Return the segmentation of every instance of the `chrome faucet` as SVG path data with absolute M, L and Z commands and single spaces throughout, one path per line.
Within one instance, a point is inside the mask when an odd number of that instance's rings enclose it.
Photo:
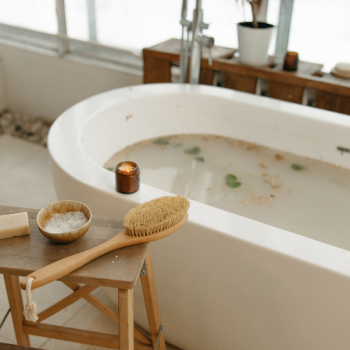
M 202 29 L 209 29 L 209 25 L 203 22 L 202 0 L 196 0 L 196 7 L 193 12 L 193 20 L 191 22 L 186 19 L 187 15 L 187 0 L 183 0 L 182 7 L 180 24 L 182 25 L 181 53 L 180 58 L 180 82 L 185 84 L 187 73 L 189 51 L 191 47 L 190 70 L 189 79 L 190 84 L 199 84 L 200 76 L 200 68 L 202 53 L 202 46 L 209 48 L 209 65 L 212 65 L 211 49 L 214 45 L 214 38 L 202 34 Z M 190 33 L 192 33 L 192 39 L 191 46 L 189 42 Z M 187 30 L 187 38 L 185 43 L 185 27 Z

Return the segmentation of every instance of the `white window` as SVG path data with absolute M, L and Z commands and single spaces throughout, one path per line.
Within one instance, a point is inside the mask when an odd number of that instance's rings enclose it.
M 55 0 L 0 0 L 0 23 L 2 23 L 35 30 L 53 34 L 56 34 L 58 29 L 57 25 L 56 8 Z
M 350 62 L 350 0 L 294 0 L 291 29 L 288 49 L 291 51 L 297 51 L 301 60 L 324 64 L 324 71 L 329 72 L 336 63 L 341 62 Z
M 142 68 L 142 48 L 151 46 L 168 39 L 181 37 L 180 17 L 182 0 L 15 0 L 0 0 L 0 37 L 40 46 L 61 54 L 71 53 L 119 63 L 125 66 Z M 326 65 L 324 71 L 330 71 L 335 64 L 341 61 L 350 62 L 350 23 L 348 18 L 350 13 L 350 0 L 295 0 L 294 4 L 288 50 L 299 52 L 299 59 Z M 238 48 L 236 24 L 242 21 L 251 21 L 251 8 L 246 2 L 231 0 L 202 0 L 204 19 L 211 26 L 203 33 L 214 37 L 216 45 Z M 280 6 L 293 0 L 268 0 L 267 22 L 277 26 Z M 56 3 L 64 4 L 65 10 L 59 26 L 57 26 Z M 195 0 L 189 0 L 187 18 L 192 20 L 192 12 L 195 6 Z M 276 32 L 268 52 L 274 55 Z M 62 19 L 67 30 L 62 30 Z

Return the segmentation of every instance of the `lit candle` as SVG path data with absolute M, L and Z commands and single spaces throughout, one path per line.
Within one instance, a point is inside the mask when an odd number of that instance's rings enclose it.
M 296 71 L 298 66 L 299 58 L 298 53 L 296 52 L 287 52 L 285 56 L 284 61 L 283 69 L 289 71 Z
M 140 171 L 136 163 L 128 161 L 125 161 L 118 164 L 116 168 L 116 190 L 121 193 L 127 194 L 128 193 L 133 193 L 138 191 L 140 182 Z

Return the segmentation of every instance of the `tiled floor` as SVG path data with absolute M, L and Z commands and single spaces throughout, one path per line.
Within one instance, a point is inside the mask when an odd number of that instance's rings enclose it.
M 56 197 L 49 167 L 48 153 L 45 148 L 3 134 L 0 138 L 0 205 L 8 205 L 33 208 L 41 208 L 50 203 L 56 201 Z M 84 300 L 82 299 L 57 314 L 47 319 L 45 323 L 96 331 L 117 334 L 117 326 L 109 319 Z M 59 282 L 55 282 L 35 290 L 33 294 L 33 300 L 40 300 L 38 307 L 39 312 L 66 296 L 71 292 L 66 286 Z M 104 348 L 33 336 L 30 336 L 31 346 L 39 348 L 53 350 L 69 349 L 76 350 L 95 350 Z M 10 314 L 0 331 L 0 342 L 17 344 Z M 8 309 L 8 304 L 4 280 L 0 276 L 0 321 Z M 101 287 L 92 293 L 116 312 L 117 307 L 110 300 Z M 167 350 L 177 350 L 169 345 Z

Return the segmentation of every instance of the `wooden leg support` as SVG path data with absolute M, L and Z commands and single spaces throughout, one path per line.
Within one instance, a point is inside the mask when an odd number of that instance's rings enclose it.
M 147 313 L 150 329 L 153 346 L 155 346 L 157 340 L 159 329 L 161 325 L 161 320 L 156 290 L 154 275 L 151 258 L 150 250 L 148 250 L 145 260 L 147 274 L 141 276 L 141 280 Z M 157 350 L 166 350 L 166 348 L 163 331 L 159 343 Z
M 118 298 L 119 320 L 119 338 L 120 342 L 119 349 L 122 350 L 134 350 L 134 326 L 133 303 L 133 290 L 122 289 L 118 289 Z
M 23 326 L 24 317 L 23 312 L 23 303 L 21 294 L 21 290 L 19 284 L 19 277 L 15 276 L 4 274 L 4 278 L 6 286 L 7 294 L 11 310 L 12 318 L 15 332 L 18 346 L 19 345 L 30 347 L 30 343 L 28 334 L 24 333 Z
M 108 307 L 103 303 L 96 297 L 94 295 L 88 294 L 83 296 L 83 298 L 96 308 L 113 321 L 117 324 L 119 324 L 119 319 L 118 314 Z M 138 341 L 143 344 L 151 344 L 151 342 L 147 337 L 137 330 L 135 328 L 134 333 L 134 338 Z M 78 290 L 78 289 L 82 287 L 78 284 L 69 282 L 62 282 L 74 291 Z M 136 344 L 135 347 L 136 349 Z
M 73 293 L 69 295 L 53 305 L 42 312 L 38 314 L 38 319 L 37 323 L 39 323 L 51 316 L 67 307 L 83 297 L 84 297 L 85 294 L 88 294 L 94 290 L 98 288 L 98 286 L 90 285 L 84 285 L 86 286 L 82 286 L 77 290 Z
M 142 350 L 151 349 L 150 341 L 146 337 L 136 330 L 134 335 L 133 295 L 133 290 L 122 289 L 118 289 L 119 315 L 115 313 L 94 296 L 89 293 L 98 287 L 89 285 L 83 286 L 72 283 L 64 283 L 75 292 L 50 307 L 39 314 L 40 322 L 71 304 L 80 298 L 84 298 L 108 317 L 119 324 L 119 337 L 105 334 L 44 324 L 35 324 L 28 322 L 24 323 L 23 304 L 19 282 L 19 278 L 15 276 L 4 274 L 4 278 L 9 302 L 12 314 L 13 322 L 18 345 L 26 346 L 30 346 L 29 334 L 65 340 L 106 347 L 115 348 L 119 341 L 119 350 L 132 350 L 137 349 Z M 147 272 L 145 275 L 141 275 L 141 280 L 150 329 L 153 347 L 156 345 L 161 321 L 157 297 L 153 270 L 150 251 L 148 250 L 145 260 L 145 264 Z M 157 350 L 166 350 L 164 336 L 162 331 Z

